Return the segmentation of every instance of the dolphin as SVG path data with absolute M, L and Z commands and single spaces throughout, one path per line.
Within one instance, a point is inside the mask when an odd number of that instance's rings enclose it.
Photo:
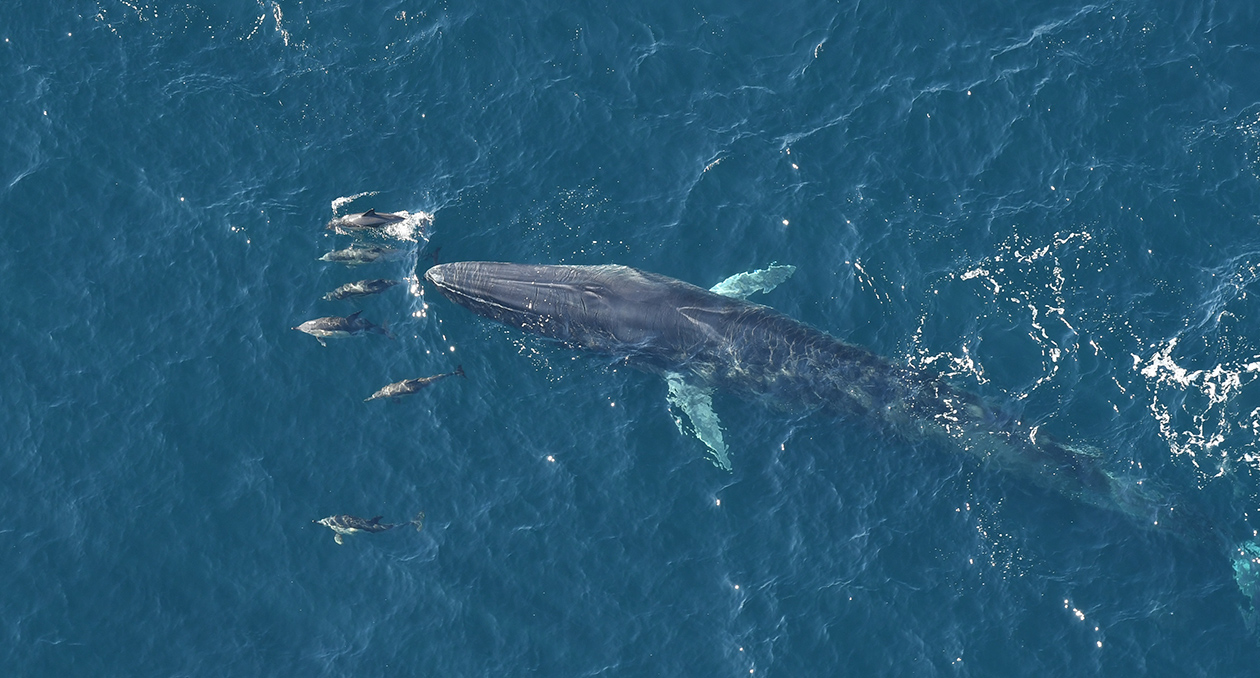
M 322 261 L 345 264 L 350 266 L 392 260 L 399 258 L 406 253 L 402 250 L 395 248 L 374 245 L 370 246 L 354 245 L 344 249 L 330 251 L 319 258 Z
M 439 380 L 452 376 L 466 376 L 462 366 L 457 366 L 454 372 L 413 379 L 408 379 L 386 385 L 363 401 L 367 402 L 377 399 L 392 398 L 396 403 L 399 397 L 413 394 Z
M 343 536 L 356 534 L 360 532 L 379 533 L 406 524 L 414 525 L 419 532 L 423 526 L 424 512 L 419 512 L 416 517 L 406 523 L 392 524 L 381 523 L 382 516 L 377 516 L 369 519 L 348 515 L 334 515 L 311 522 L 323 525 L 333 530 L 335 534 L 334 539 L 337 544 L 343 544 Z
M 1119 512 L 1144 525 L 1161 528 L 1195 542 L 1209 529 L 1200 515 L 1163 497 L 1149 483 L 1109 474 L 1100 466 L 1096 451 L 1060 443 L 974 395 L 913 366 L 895 364 L 864 348 L 846 343 L 763 305 L 720 294 L 668 277 L 623 266 L 530 265 L 490 262 L 456 262 L 431 267 L 424 276 L 448 299 L 486 318 L 587 351 L 616 357 L 633 367 L 686 380 L 702 388 L 719 387 L 745 398 L 792 409 L 823 410 L 845 417 L 863 419 L 914 444 L 924 442 L 966 451 L 990 466 L 1072 499 Z
M 390 213 L 377 213 L 374 208 L 360 214 L 354 214 L 332 219 L 327 226 L 327 230 L 374 230 L 393 223 L 403 222 L 406 218 L 406 214 Z
M 324 296 L 324 300 L 339 300 L 354 297 L 366 296 L 379 293 L 401 283 L 401 281 L 384 279 L 369 279 L 346 284 L 339 287 Z
M 326 346 L 326 339 L 341 339 L 362 335 L 369 332 L 384 335 L 392 339 L 394 338 L 386 327 L 376 325 L 365 319 L 360 318 L 361 310 L 346 317 L 332 316 L 319 318 L 307 321 L 298 326 L 291 328 L 314 336 L 322 345 Z

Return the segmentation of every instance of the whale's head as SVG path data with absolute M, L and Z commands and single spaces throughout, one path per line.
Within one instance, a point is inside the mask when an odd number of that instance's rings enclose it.
M 429 269 L 424 276 L 449 299 L 483 317 L 580 348 L 613 353 L 679 353 L 696 341 L 688 332 L 696 324 L 680 311 L 690 301 L 710 295 L 699 288 L 665 277 L 622 266 L 527 265 L 491 262 L 459 262 L 439 265 Z

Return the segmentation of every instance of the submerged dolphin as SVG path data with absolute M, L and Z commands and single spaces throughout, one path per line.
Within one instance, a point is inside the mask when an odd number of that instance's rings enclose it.
M 893 363 L 865 349 L 844 342 L 763 305 L 725 296 L 675 279 L 622 266 L 551 266 L 485 262 L 458 262 L 431 267 L 424 276 L 448 298 L 479 315 L 581 349 L 624 358 L 631 366 L 731 391 L 740 396 L 798 408 L 819 409 L 870 420 L 912 442 L 933 442 L 962 448 L 992 466 L 1070 498 L 1118 511 L 1148 526 L 1155 525 L 1194 540 L 1202 538 L 1203 520 L 1160 496 L 1139 481 L 1116 477 L 1103 470 L 1094 454 L 1050 440 L 1008 414 L 988 406 L 979 396 L 956 388 L 922 370 Z
M 366 279 L 355 282 L 344 284 L 324 296 L 324 300 L 339 300 L 354 297 L 366 296 L 379 293 L 401 283 L 402 281 L 386 279 Z
M 419 378 L 403 380 L 389 384 L 368 397 L 364 402 L 391 397 L 396 403 L 400 397 L 413 394 L 439 380 L 453 376 L 466 376 L 462 366 L 457 366 L 454 372 Z
M 343 544 L 343 535 L 353 535 L 360 532 L 379 533 L 406 524 L 414 525 L 419 532 L 423 527 L 424 513 L 420 512 L 416 517 L 406 523 L 392 524 L 379 523 L 383 516 L 377 516 L 369 519 L 348 515 L 334 515 L 311 522 L 329 527 L 335 534 L 334 539 L 337 544 Z
M 386 327 L 376 325 L 365 319 L 360 318 L 361 310 L 346 317 L 331 316 L 319 318 L 307 321 L 298 326 L 291 328 L 315 337 L 325 347 L 327 339 L 342 339 L 361 335 L 368 332 L 382 334 L 392 339 L 394 338 Z
M 375 245 L 369 246 L 353 245 L 344 249 L 330 251 L 320 257 L 321 261 L 340 263 L 353 266 L 381 261 L 390 261 L 401 257 L 407 253 L 400 249 Z

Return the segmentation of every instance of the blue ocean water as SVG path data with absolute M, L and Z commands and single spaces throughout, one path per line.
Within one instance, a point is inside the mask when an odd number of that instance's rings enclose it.
M 627 264 L 704 285 L 778 261 L 798 272 L 759 301 L 898 362 L 933 369 L 1060 437 L 1099 449 L 1106 467 L 1165 487 L 1242 545 L 1260 524 L 1260 124 L 1260 8 L 1248 0 L 1091 4 L 1059 2 L 630 4 L 289 1 L 202 3 L 17 0 L 0 11 L 0 108 L 7 122 L 0 145 L 0 278 L 4 369 L 0 371 L 1 667 L 20 676 L 367 675 L 1255 675 L 1260 659 L 1255 616 L 1228 549 L 1197 548 L 1107 512 L 1038 490 L 953 451 L 916 447 L 855 421 L 787 414 L 718 394 L 733 471 L 716 469 L 698 440 L 678 434 L 662 380 L 483 322 L 416 281 L 439 246 L 441 260 Z M 323 230 L 337 211 L 432 212 L 435 223 L 404 260 L 352 269 L 317 259 L 353 239 Z M 358 311 L 395 333 L 320 344 L 291 328 L 306 319 Z M 426 528 L 351 537 L 341 547 L 314 519 L 345 513 L 400 522 L 423 509 Z M 452 370 L 468 371 L 398 403 L 361 401 L 388 382 Z M 411 277 L 413 283 L 352 302 L 320 298 L 346 281 Z

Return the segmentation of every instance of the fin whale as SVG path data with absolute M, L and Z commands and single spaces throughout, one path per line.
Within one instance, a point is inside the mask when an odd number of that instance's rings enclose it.
M 622 357 L 632 366 L 666 375 L 680 375 L 703 386 L 721 388 L 743 397 L 795 408 L 818 409 L 869 420 L 909 441 L 935 443 L 966 451 L 982 460 L 984 464 L 1074 500 L 1117 511 L 1146 526 L 1166 530 L 1194 542 L 1211 538 L 1212 529 L 1201 516 L 1161 496 L 1150 484 L 1110 475 L 1091 451 L 1057 442 L 978 397 L 917 368 L 896 364 L 864 348 L 849 344 L 766 306 L 723 295 L 668 277 L 623 266 L 529 265 L 492 262 L 461 262 L 436 265 L 424 275 L 445 297 L 483 317 L 587 351 Z

